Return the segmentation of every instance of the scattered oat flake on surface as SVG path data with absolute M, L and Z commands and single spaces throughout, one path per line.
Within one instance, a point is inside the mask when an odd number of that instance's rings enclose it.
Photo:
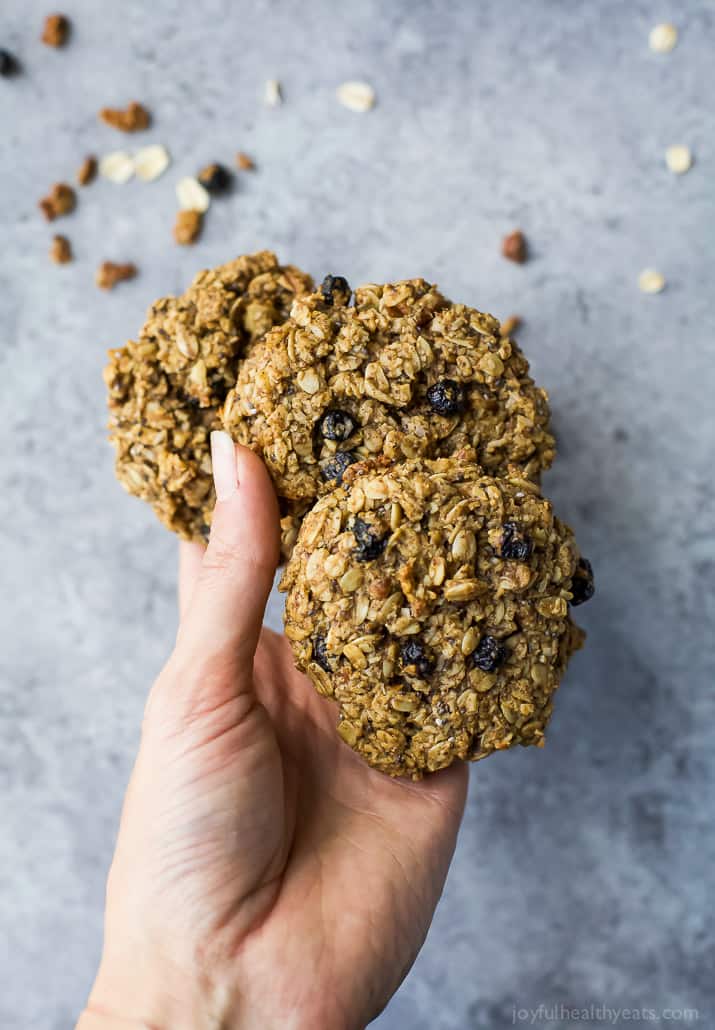
M 129 153 L 122 151 L 116 151 L 108 154 L 99 160 L 99 172 L 101 176 L 116 184 L 124 184 L 130 180 L 134 174 L 134 161 Z
M 501 322 L 500 331 L 500 335 L 502 338 L 506 338 L 512 335 L 519 327 L 522 323 L 522 318 L 518 315 L 510 315 Z
M 665 286 L 665 278 L 661 273 L 654 269 L 649 268 L 643 270 L 638 277 L 638 286 L 641 291 L 648 294 L 653 294 L 661 292 Z
M 116 284 L 120 282 L 132 279 L 137 276 L 137 267 L 132 263 L 116 263 L 109 261 L 103 261 L 99 267 L 96 274 L 95 281 L 97 286 L 102 289 L 107 290 L 113 289 Z
M 207 190 L 193 177 L 187 176 L 178 181 L 176 188 L 176 194 L 180 209 L 188 211 L 197 211 L 203 213 L 207 210 L 210 204 L 210 196 Z
M 683 174 L 691 169 L 693 162 L 693 157 L 690 148 L 684 145 L 672 145 L 666 149 L 665 156 L 666 164 L 669 170 L 675 174 Z
M 64 46 L 68 39 L 70 28 L 70 24 L 69 20 L 65 15 L 56 13 L 48 16 L 45 20 L 41 37 L 41 41 L 46 45 L 57 48 Z
M 201 231 L 203 220 L 203 214 L 200 210 L 182 209 L 177 214 L 173 232 L 175 242 L 180 245 L 192 245 L 198 238 Z
M 40 200 L 38 205 L 48 221 L 52 221 L 56 218 L 70 213 L 76 205 L 76 195 L 72 187 L 64 183 L 55 183 L 49 194 Z
M 338 99 L 341 104 L 354 112 L 363 113 L 371 109 L 375 103 L 375 92 L 369 84 L 361 81 L 346 81 L 339 86 L 336 93 Z
M 266 81 L 264 89 L 264 102 L 266 106 L 275 107 L 282 103 L 282 93 L 279 81 L 274 79 L 270 79 Z
M 255 164 L 252 158 L 246 153 L 239 151 L 236 155 L 236 165 L 239 170 L 246 171 L 255 169 Z
M 123 109 L 105 107 L 100 110 L 99 118 L 108 125 L 119 130 L 127 133 L 145 130 L 149 127 L 151 119 L 149 111 L 140 103 L 132 101 Z
M 161 176 L 170 164 L 170 155 L 163 145 L 155 144 L 140 149 L 134 156 L 133 161 L 135 174 L 143 181 L 150 182 Z
M 520 230 L 516 230 L 504 237 L 502 244 L 502 253 L 505 258 L 516 263 L 522 264 L 527 260 L 528 252 L 526 238 Z
M 52 261 L 57 264 L 64 264 L 72 261 L 73 257 L 70 241 L 64 235 L 55 235 L 53 238 L 50 253 Z
M 98 165 L 97 158 L 93 155 L 88 155 L 83 161 L 78 170 L 76 176 L 77 181 L 80 186 L 85 186 L 91 183 L 97 175 Z
M 676 27 L 672 24 L 668 23 L 659 23 L 652 28 L 649 35 L 649 43 L 650 49 L 654 52 L 663 54 L 671 52 L 677 44 L 678 34 Z

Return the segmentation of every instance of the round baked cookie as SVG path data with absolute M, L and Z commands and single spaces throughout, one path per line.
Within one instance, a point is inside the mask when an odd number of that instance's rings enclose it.
M 293 266 L 280 265 L 275 255 L 266 250 L 199 273 L 182 296 L 161 298 L 152 305 L 138 339 L 110 352 L 110 362 L 104 373 L 109 394 L 110 436 L 116 451 L 116 475 L 127 491 L 149 502 L 164 525 L 187 539 L 206 539 L 214 502 L 209 445 L 210 430 L 221 428 L 219 412 L 229 389 L 234 385 L 240 356 L 251 342 L 285 319 L 296 296 L 313 288 L 311 278 Z M 288 527 L 293 534 L 293 518 L 288 514 Z
M 311 503 L 320 493 L 339 484 L 346 468 L 355 461 L 382 456 L 393 462 L 422 456 L 432 458 L 462 453 L 493 475 L 504 473 L 509 463 L 520 467 L 524 476 L 536 481 L 555 456 L 546 394 L 530 379 L 527 362 L 513 340 L 500 338 L 498 321 L 490 315 L 450 302 L 433 286 L 421 279 L 357 288 L 352 305 L 350 288 L 342 277 L 328 276 L 318 292 L 296 299 L 289 320 L 249 347 L 223 411 L 224 426 L 237 440 L 256 449 L 265 460 L 281 497 L 300 503 Z
M 389 774 L 414 778 L 449 765 L 455 758 L 475 760 L 517 744 L 542 746 L 553 696 L 571 654 L 581 645 L 584 636 L 571 620 L 568 606 L 588 599 L 594 591 L 590 565 L 580 557 L 571 530 L 558 520 L 537 486 L 514 469 L 495 479 L 457 454 L 451 459 L 407 462 L 383 468 L 367 463 L 352 464 L 339 487 L 320 499 L 306 517 L 280 587 L 286 592 L 285 627 L 299 669 L 307 673 L 318 691 L 339 703 L 339 736 L 373 766 Z

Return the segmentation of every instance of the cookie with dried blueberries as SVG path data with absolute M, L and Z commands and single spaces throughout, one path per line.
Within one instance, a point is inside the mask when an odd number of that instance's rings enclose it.
M 339 704 L 338 733 L 367 763 L 393 776 L 421 777 L 458 759 L 476 760 L 517 744 L 542 746 L 554 695 L 572 653 L 580 647 L 584 635 L 572 621 L 569 608 L 588 592 L 588 563 L 581 558 L 570 529 L 555 516 L 550 502 L 516 468 L 494 478 L 459 454 L 436 460 L 420 458 L 390 465 L 365 461 L 351 464 L 343 473 L 342 484 L 321 497 L 305 517 L 279 589 L 286 592 L 285 627 L 298 667 L 309 676 L 318 692 Z
M 337 484 L 348 463 L 380 457 L 389 463 L 420 457 L 430 459 L 460 454 L 463 460 L 479 463 L 489 474 L 500 475 L 512 467 L 527 480 L 536 482 L 555 456 L 547 398 L 529 376 L 529 365 L 514 341 L 500 336 L 498 320 L 463 304 L 453 303 L 422 278 L 384 285 L 368 284 L 353 290 L 342 275 L 328 275 L 315 293 L 297 298 L 290 319 L 250 346 L 223 409 L 224 428 L 236 439 L 257 451 L 265 460 L 280 497 L 306 505 Z
M 235 381 L 241 355 L 253 341 L 287 318 L 295 297 L 312 289 L 312 279 L 292 265 L 280 265 L 275 255 L 266 250 L 199 273 L 183 295 L 163 297 L 153 304 L 137 339 L 111 351 L 105 378 L 109 393 L 110 435 L 116 451 L 116 475 L 127 491 L 149 502 L 163 523 L 184 538 L 205 542 L 214 504 L 209 439 L 211 430 L 221 427 L 220 409 Z M 291 549 L 304 508 L 287 502 L 283 505 L 281 525 L 285 554 Z

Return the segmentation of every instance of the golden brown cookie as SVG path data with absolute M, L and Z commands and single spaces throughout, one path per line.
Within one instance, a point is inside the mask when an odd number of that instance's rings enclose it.
M 570 529 L 558 520 L 537 486 L 513 467 L 494 479 L 459 454 L 436 461 L 419 460 L 388 466 L 372 463 L 354 463 L 345 473 L 342 485 L 321 498 L 305 518 L 280 588 L 287 592 L 285 626 L 299 668 L 310 676 L 317 690 L 339 704 L 338 733 L 371 765 L 391 775 L 418 777 L 447 766 L 456 758 L 474 760 L 517 744 L 542 746 L 553 696 L 571 654 L 581 645 L 583 634 L 570 619 L 569 606 L 587 600 L 594 591 L 590 566 L 580 557 Z
M 357 288 L 351 305 L 351 291 L 344 278 L 328 276 L 319 292 L 296 299 L 289 320 L 249 346 L 234 389 L 229 392 L 223 412 L 224 427 L 238 440 L 256 449 L 264 458 L 281 497 L 305 505 L 340 482 L 347 467 L 355 461 L 380 456 L 392 461 L 446 456 L 459 452 L 492 474 L 503 474 L 509 464 L 518 465 L 526 477 L 537 481 L 541 471 L 550 465 L 555 453 L 546 394 L 532 383 L 525 358 L 514 341 L 500 337 L 498 320 L 489 315 L 447 300 L 435 287 L 420 279 Z
M 266 250 L 199 273 L 182 296 L 161 298 L 152 306 L 137 340 L 110 352 L 110 362 L 104 373 L 109 393 L 110 435 L 116 451 L 116 475 L 129 492 L 148 501 L 164 524 L 188 540 L 206 538 L 214 502 L 209 446 L 210 430 L 221 427 L 219 411 L 236 378 L 240 358 L 247 346 L 287 317 L 295 296 L 312 289 L 312 279 L 293 266 L 279 264 L 275 255 Z

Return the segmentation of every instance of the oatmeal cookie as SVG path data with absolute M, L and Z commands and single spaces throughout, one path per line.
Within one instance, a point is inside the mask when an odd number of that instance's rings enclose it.
M 580 557 L 570 529 L 558 520 L 537 486 L 514 466 L 495 479 L 457 453 L 449 459 L 410 461 L 390 466 L 367 462 L 352 464 L 340 486 L 321 498 L 306 516 L 280 588 L 286 592 L 285 628 L 299 668 L 308 674 L 319 692 L 339 703 L 339 736 L 373 766 L 389 774 L 414 778 L 449 765 L 455 758 L 475 760 L 517 744 L 542 746 L 553 695 L 571 654 L 582 644 L 583 634 L 570 619 L 569 605 L 587 599 L 593 592 L 590 564 Z
M 222 427 L 218 412 L 234 382 L 239 358 L 246 346 L 285 319 L 296 296 L 313 288 L 310 278 L 292 265 L 280 266 L 275 256 L 266 250 L 199 273 L 182 296 L 160 298 L 151 308 L 137 340 L 111 351 L 105 378 L 109 393 L 110 435 L 116 451 L 116 475 L 128 491 L 150 502 L 163 524 L 187 539 L 203 539 L 207 534 L 214 502 L 209 445 L 210 430 Z M 290 515 L 288 523 L 294 532 Z
M 528 374 L 528 364 L 514 341 L 500 338 L 498 320 L 464 305 L 451 303 L 433 286 L 421 279 L 358 288 L 350 305 L 351 289 L 342 277 L 328 276 L 319 292 L 296 299 L 288 321 L 250 347 L 223 410 L 224 427 L 239 441 L 252 447 L 264 458 L 281 497 L 304 505 L 339 483 L 347 467 L 359 460 L 381 455 L 391 461 L 448 456 L 460 452 L 492 474 L 502 474 L 509 464 L 519 465 L 525 477 L 537 481 L 541 471 L 550 465 L 554 455 L 546 393 L 536 387 Z

